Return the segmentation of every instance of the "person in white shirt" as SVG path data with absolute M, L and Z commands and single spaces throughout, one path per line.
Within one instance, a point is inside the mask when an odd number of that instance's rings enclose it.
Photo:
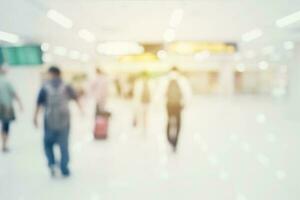
M 96 76 L 94 80 L 92 81 L 91 88 L 92 93 L 95 98 L 96 102 L 96 115 L 101 114 L 99 113 L 105 111 L 105 108 L 107 101 L 109 90 L 109 80 L 108 78 L 101 69 L 97 68 L 96 71 Z
M 134 119 L 134 124 L 137 125 L 141 126 L 144 133 L 147 131 L 149 107 L 152 100 L 152 86 L 151 81 L 147 72 L 142 72 L 140 76 L 139 80 L 136 81 L 134 91 L 134 98 L 136 109 Z

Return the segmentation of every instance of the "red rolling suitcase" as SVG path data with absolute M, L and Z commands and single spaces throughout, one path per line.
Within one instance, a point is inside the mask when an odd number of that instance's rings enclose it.
M 96 117 L 94 131 L 94 138 L 97 139 L 106 139 L 108 136 L 108 131 L 109 121 L 110 113 L 106 112 L 100 112 Z

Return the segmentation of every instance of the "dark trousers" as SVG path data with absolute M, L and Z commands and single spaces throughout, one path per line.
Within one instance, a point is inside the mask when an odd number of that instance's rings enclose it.
M 181 115 L 182 107 L 179 105 L 168 105 L 167 108 L 168 114 L 167 133 L 167 138 L 170 144 L 173 146 L 174 150 L 176 149 L 178 141 L 180 131 L 181 127 Z M 174 130 L 175 128 L 175 132 L 173 132 Z
M 44 141 L 44 148 L 46 156 L 48 161 L 48 166 L 50 167 L 54 167 L 52 166 L 56 165 L 56 160 L 54 152 L 54 146 L 56 143 L 59 147 L 61 155 L 60 163 L 60 167 L 63 174 L 68 174 L 69 172 L 68 166 L 69 160 L 69 128 L 65 128 L 67 129 L 57 131 L 51 130 L 45 130 Z

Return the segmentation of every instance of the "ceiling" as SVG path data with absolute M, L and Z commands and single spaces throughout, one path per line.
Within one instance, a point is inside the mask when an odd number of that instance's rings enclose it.
M 176 40 L 201 40 L 235 42 L 239 43 L 244 48 L 252 48 L 264 45 L 281 42 L 287 40 L 300 41 L 300 22 L 294 25 L 284 29 L 280 29 L 275 26 L 276 20 L 292 13 L 300 10 L 300 0 L 294 0 L 219 0 L 103 0 L 0 0 L 0 30 L 17 34 L 22 38 L 24 42 L 47 42 L 51 44 L 64 46 L 69 49 L 79 50 L 90 54 L 94 54 L 96 45 L 98 41 L 117 40 L 129 40 L 147 42 L 153 42 L 162 41 L 165 30 L 168 28 L 171 15 L 174 9 L 182 8 L 184 13 L 182 21 L 176 30 Z M 75 25 L 70 29 L 65 29 L 55 23 L 47 18 L 46 14 L 49 9 L 54 9 L 60 12 L 72 20 Z M 254 29 L 259 27 L 264 33 L 262 37 L 254 41 L 245 44 L 240 42 L 242 34 Z M 95 34 L 97 41 L 93 43 L 89 43 L 78 37 L 78 30 L 84 28 Z

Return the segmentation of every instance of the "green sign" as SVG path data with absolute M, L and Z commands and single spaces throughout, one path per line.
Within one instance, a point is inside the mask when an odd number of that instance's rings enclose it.
M 7 47 L 2 47 L 2 51 L 4 59 L 6 63 L 13 66 L 24 65 L 40 65 L 43 63 L 42 60 L 42 52 L 40 46 L 41 45 L 25 45 L 27 46 Z M 0 59 L 1 61 L 1 57 Z

